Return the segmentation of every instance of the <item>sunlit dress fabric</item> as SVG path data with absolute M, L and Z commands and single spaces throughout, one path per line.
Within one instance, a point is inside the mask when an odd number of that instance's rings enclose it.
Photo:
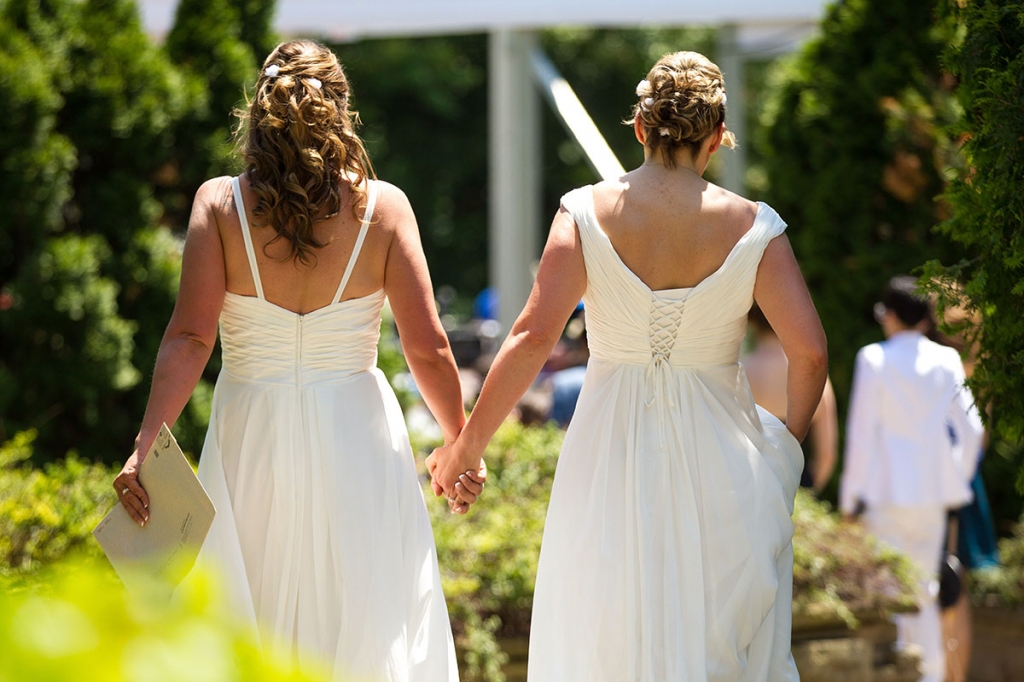
M 793 502 L 803 464 L 801 446 L 780 421 L 755 404 L 738 358 L 757 270 L 765 247 L 787 227 L 770 206 L 759 204 L 756 219 L 716 272 L 692 288 L 652 291 L 623 263 L 595 218 L 592 189 L 587 186 L 563 196 L 562 204 L 574 218 L 581 240 L 587 274 L 585 305 L 590 358 L 582 391 L 557 465 L 538 570 L 529 651 L 529 682 L 777 682 L 799 679 L 790 651 L 791 626 Z
M 378 187 L 371 182 L 367 210 L 350 260 L 332 304 L 307 314 L 297 314 L 267 301 L 264 294 L 237 178 L 233 190 L 258 296 L 226 295 L 220 320 L 223 366 L 215 387 L 210 425 L 198 472 L 218 511 L 199 562 L 216 568 L 237 612 L 258 628 L 265 647 L 291 658 L 299 668 L 332 671 L 334 680 L 405 682 L 446 682 L 459 680 L 452 635 L 440 581 L 434 541 L 401 409 L 387 380 L 375 366 L 384 290 L 359 298 L 341 300 L 370 224 Z

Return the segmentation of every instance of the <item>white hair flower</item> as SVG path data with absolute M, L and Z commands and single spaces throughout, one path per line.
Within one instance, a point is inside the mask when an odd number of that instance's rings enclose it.
M 725 92 L 723 90 L 722 94 L 721 103 L 722 106 L 725 106 L 727 102 L 727 96 Z
M 268 77 L 273 78 L 278 76 L 280 71 L 280 66 L 276 64 L 272 64 L 266 68 L 264 73 Z
M 636 87 L 636 94 L 638 97 L 642 96 L 650 90 L 650 84 L 648 80 L 644 79 L 639 82 Z
M 318 90 L 321 89 L 322 84 L 320 80 L 315 78 L 307 78 L 305 80 L 307 84 Z
M 670 135 L 670 131 L 668 128 L 662 127 L 658 129 L 661 136 L 666 136 L 666 137 Z
M 649 109 L 653 107 L 654 103 L 655 103 L 653 98 L 651 97 L 646 97 L 643 102 L 643 106 L 645 109 Z

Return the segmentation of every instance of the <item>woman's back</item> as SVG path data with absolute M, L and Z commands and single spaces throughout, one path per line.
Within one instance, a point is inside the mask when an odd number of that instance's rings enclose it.
M 314 225 L 313 234 L 322 247 L 315 250 L 309 263 L 289 258 L 289 243 L 282 239 L 275 240 L 276 232 L 268 226 L 255 226 L 252 210 L 258 200 L 244 175 L 238 179 L 265 299 L 279 307 L 302 315 L 331 305 L 355 248 L 362 221 L 367 201 L 363 201 L 362 211 L 352 212 L 351 205 L 357 196 L 346 182 L 339 186 L 343 204 L 337 214 Z M 395 230 L 395 188 L 378 180 L 378 196 L 371 221 L 340 300 L 365 297 L 384 288 L 388 252 Z M 257 289 L 251 270 L 242 232 L 242 226 L 229 181 L 224 178 L 226 199 L 219 201 L 218 227 L 224 250 L 226 291 L 243 296 L 257 296 Z
M 596 218 L 625 265 L 653 291 L 693 287 L 719 269 L 738 241 L 752 227 L 757 211 L 757 204 L 707 182 L 694 172 L 678 169 L 668 170 L 662 165 L 649 162 L 618 180 L 594 185 L 594 209 Z

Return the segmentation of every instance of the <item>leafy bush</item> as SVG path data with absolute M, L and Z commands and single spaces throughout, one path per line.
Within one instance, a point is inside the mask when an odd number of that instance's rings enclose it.
M 1001 539 L 999 543 L 1000 565 L 995 567 L 977 570 L 971 573 L 971 595 L 974 602 L 979 604 L 1000 605 L 1019 608 L 1024 606 L 1024 517 L 1021 517 L 1011 537 Z
M 762 135 L 757 141 L 768 183 L 764 197 L 792 227 L 787 231 L 829 338 L 831 375 L 842 407 L 850 390 L 854 357 L 859 348 L 882 337 L 871 308 L 890 276 L 910 272 L 932 258 L 949 259 L 957 254 L 948 238 L 933 231 L 934 224 L 948 216 L 948 207 L 934 198 L 943 191 L 947 174 L 958 161 L 952 141 L 942 133 L 944 126 L 955 120 L 958 111 L 941 68 L 940 55 L 953 29 L 935 18 L 937 1 L 848 0 L 830 4 L 822 21 L 820 35 L 806 44 L 776 72 L 762 119 Z
M 852 628 L 863 618 L 883 618 L 889 614 L 915 608 L 914 568 L 909 559 L 877 541 L 859 524 L 841 521 L 824 502 L 818 501 L 805 489 L 798 493 L 794 517 L 796 529 L 794 539 L 794 622 L 841 622 Z
M 967 303 L 982 315 L 978 363 L 969 384 L 982 405 L 990 405 L 996 433 L 1013 442 L 1024 442 L 1024 318 L 1020 314 L 1024 307 L 1024 185 L 1024 71 L 1024 1 L 980 0 L 949 4 L 949 11 L 962 25 L 962 40 L 949 47 L 945 61 L 960 82 L 955 93 L 964 111 L 956 130 L 963 138 L 967 168 L 953 180 L 945 197 L 956 211 L 952 218 L 940 228 L 967 252 L 963 259 L 931 263 L 930 273 L 962 282 L 963 288 L 945 290 L 949 294 L 962 293 L 966 301 L 957 301 L 955 295 L 946 297 L 948 303 Z M 1024 462 L 1020 463 L 1018 488 L 1024 492 Z
M 465 656 L 464 680 L 498 682 L 504 679 L 500 669 L 506 658 L 496 641 L 496 635 L 519 636 L 527 634 L 542 533 L 551 486 L 563 435 L 556 427 L 525 427 L 508 420 L 499 430 L 484 454 L 489 470 L 486 495 L 466 516 L 452 516 L 443 500 L 434 498 L 428 484 L 424 488 L 435 536 L 444 589 L 458 644 Z
M 59 682 L 72 679 L 84 682 L 118 682 L 122 680 L 238 682 L 254 682 L 286 680 L 311 682 L 328 677 L 292 672 L 286 662 L 265 655 L 249 632 L 226 613 L 214 581 L 207 579 L 190 580 L 173 601 L 157 599 L 130 599 L 110 570 L 66 562 L 41 575 L 32 589 L 15 592 L 0 591 L 0 682 Z
M 42 570 L 72 554 L 94 560 L 103 555 L 91 535 L 92 530 L 116 501 L 111 484 L 116 471 L 102 465 L 88 464 L 72 454 L 59 463 L 48 463 L 42 469 L 29 466 L 35 432 L 20 432 L 0 448 L 0 585 L 23 585 L 37 580 Z

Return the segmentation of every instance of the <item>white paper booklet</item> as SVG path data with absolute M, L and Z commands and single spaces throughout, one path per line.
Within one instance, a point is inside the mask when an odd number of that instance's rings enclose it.
M 214 506 L 165 423 L 140 468 L 139 481 L 149 495 L 149 520 L 143 528 L 138 525 L 119 502 L 94 529 L 93 533 L 116 571 L 131 593 L 144 590 L 152 583 L 159 582 L 175 585 L 191 570 L 216 513 Z

